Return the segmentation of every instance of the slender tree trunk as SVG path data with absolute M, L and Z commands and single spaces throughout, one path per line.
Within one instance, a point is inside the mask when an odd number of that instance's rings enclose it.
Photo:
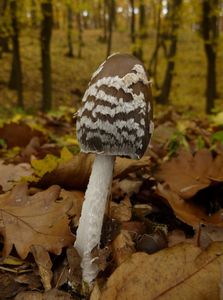
M 107 0 L 104 0 L 103 5 L 103 36 L 102 40 L 103 42 L 107 42 L 107 41 L 108 35 L 107 37 L 108 29 L 108 24 L 106 16 L 107 16 L 108 5 L 107 4 Z
M 72 35 L 73 31 L 73 11 L 70 3 L 68 4 L 67 5 L 67 35 L 68 51 L 67 56 L 70 57 L 74 57 L 73 46 L 73 39 Z
M 37 27 L 37 19 L 36 8 L 37 10 L 36 4 L 36 0 L 32 0 L 31 3 L 31 13 L 32 27 L 35 28 Z
M 139 3 L 139 34 L 137 52 L 136 56 L 141 60 L 143 60 L 143 42 L 145 38 L 146 32 L 145 33 L 146 27 L 145 5 L 144 0 L 140 0 Z
M 41 50 L 42 66 L 41 71 L 42 69 L 42 109 L 43 111 L 47 111 L 51 109 L 52 105 L 52 90 L 51 67 L 51 62 L 50 47 L 52 32 L 53 23 L 52 6 L 52 1 L 50 0 L 46 0 L 48 1 L 44 1 L 41 3 L 42 17 L 43 15 L 40 40 L 41 44 Z
M 82 58 L 82 54 L 83 40 L 83 25 L 82 23 L 83 19 L 82 21 L 81 11 L 78 11 L 77 15 L 77 19 L 78 35 L 78 58 Z
M 131 42 L 134 47 L 136 39 L 135 28 L 135 2 L 134 0 L 130 0 L 131 9 L 131 13 L 130 28 L 130 32 Z
M 109 7 L 109 12 L 108 29 L 108 35 L 107 46 L 107 50 L 106 57 L 107 57 L 111 54 L 112 42 L 113 27 L 114 21 L 114 14 L 115 0 L 109 0 L 109 4 L 108 9 Z
M 157 12 L 155 14 L 156 10 L 154 6 L 154 13 L 156 16 L 156 25 L 156 37 L 155 48 L 152 55 L 150 60 L 149 65 L 148 71 L 151 77 L 153 77 L 154 81 L 154 86 L 155 84 L 156 89 L 160 89 L 159 88 L 157 77 L 157 71 L 158 59 L 158 55 L 161 45 L 165 43 L 161 34 L 161 20 L 162 4 L 162 0 L 159 0 Z
M 157 97 L 157 101 L 161 104 L 168 104 L 169 102 L 169 98 L 174 74 L 175 64 L 175 58 L 177 50 L 178 35 L 178 31 L 180 23 L 180 11 L 182 3 L 182 0 L 174 0 L 171 7 L 168 8 L 172 11 L 171 19 L 172 27 L 171 26 L 170 42 L 170 46 L 168 54 L 168 59 L 167 66 L 162 86 L 160 95 Z
M 2 57 L 2 53 L 4 52 L 8 52 L 9 48 L 8 47 L 8 38 L 5 33 L 5 22 L 4 17 L 7 6 L 7 0 L 0 0 L 0 58 Z
M 12 27 L 13 32 L 12 35 L 12 45 L 13 49 L 12 54 L 13 55 L 12 60 L 12 65 L 10 78 L 9 83 L 9 88 L 17 90 L 17 96 L 18 98 L 17 103 L 18 107 L 24 108 L 23 95 L 23 85 L 22 80 L 23 82 L 22 69 L 19 42 L 19 29 L 17 17 L 17 1 L 15 0 L 11 0 L 10 3 L 10 8 Z
M 202 5 L 203 12 L 202 25 L 202 31 L 204 43 L 204 47 L 207 60 L 207 64 L 206 87 L 206 113 L 210 114 L 214 107 L 215 98 L 217 97 L 216 76 L 216 64 L 217 52 L 216 54 L 217 49 L 218 27 L 218 20 L 215 12 L 218 8 L 219 2 L 218 0 L 203 0 Z

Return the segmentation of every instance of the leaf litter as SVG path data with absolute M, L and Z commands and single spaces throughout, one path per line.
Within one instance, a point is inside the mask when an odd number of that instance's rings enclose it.
M 80 258 L 72 246 L 74 242 L 85 191 L 90 174 L 94 155 L 79 153 L 70 111 L 63 110 L 58 114 L 39 114 L 34 120 L 28 116 L 23 118 L 17 117 L 2 124 L 0 130 L 0 244 L 1 248 L 0 269 L 0 299 L 13 298 L 17 300 L 28 299 L 141 299 L 222 299 L 223 203 L 223 158 L 222 123 L 220 115 L 212 120 L 198 118 L 184 119 L 182 112 L 170 110 L 156 119 L 157 127 L 153 140 L 144 157 L 138 161 L 121 158 L 116 158 L 111 198 L 104 221 L 100 249 L 95 249 L 93 254 L 101 270 L 91 292 L 82 285 L 81 278 Z

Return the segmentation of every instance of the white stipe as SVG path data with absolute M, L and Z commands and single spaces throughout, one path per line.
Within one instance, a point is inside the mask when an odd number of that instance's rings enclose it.
M 104 214 L 107 200 L 112 180 L 114 161 L 114 157 L 112 156 L 97 155 L 93 164 L 92 171 L 87 189 L 85 195 L 85 199 L 82 208 L 81 216 L 79 221 L 79 225 L 77 230 L 76 239 L 74 246 L 77 250 L 79 254 L 82 258 L 81 266 L 83 270 L 83 280 L 89 284 L 95 279 L 99 270 L 97 264 L 94 264 L 94 260 L 91 254 L 91 252 L 94 248 L 99 246 Z

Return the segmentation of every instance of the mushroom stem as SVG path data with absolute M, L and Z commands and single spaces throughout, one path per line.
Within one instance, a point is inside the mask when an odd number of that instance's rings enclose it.
M 85 194 L 85 198 L 82 209 L 81 216 L 79 222 L 79 226 L 77 230 L 76 239 L 74 246 L 77 250 L 79 254 L 82 258 L 81 266 L 83 271 L 83 280 L 90 284 L 94 280 L 97 275 L 98 271 L 98 267 L 93 261 L 95 260 L 92 258 L 91 251 L 97 246 L 99 246 L 104 214 L 109 193 L 112 181 L 113 172 L 115 157 L 106 155 L 96 155 L 96 157 L 92 167 L 92 172 L 89 181 L 87 189 Z

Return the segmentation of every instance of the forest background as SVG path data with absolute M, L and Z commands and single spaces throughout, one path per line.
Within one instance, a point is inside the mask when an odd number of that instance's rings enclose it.
M 52 108 L 56 109 L 59 105 L 77 106 L 85 90 L 91 74 L 102 61 L 110 54 L 116 52 L 123 52 L 132 53 L 144 61 L 146 69 L 153 82 L 154 103 L 169 104 L 193 108 L 198 112 L 205 112 L 210 113 L 222 109 L 223 71 L 223 53 L 222 48 L 223 14 L 222 1 L 218 0 L 206 1 L 160 0 L 154 1 L 136 0 L 126 1 L 105 0 L 49 1 L 28 0 L 14 1 L 1 0 L 0 11 L 0 56 L 1 70 L 0 74 L 1 102 L 1 108 L 10 110 L 16 106 L 31 112 L 36 109 L 48 110 Z

